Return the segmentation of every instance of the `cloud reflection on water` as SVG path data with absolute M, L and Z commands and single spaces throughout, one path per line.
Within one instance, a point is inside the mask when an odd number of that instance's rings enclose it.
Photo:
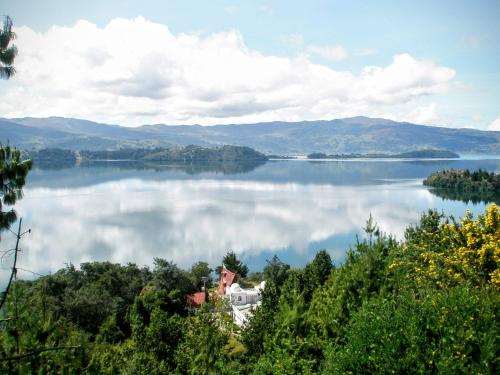
M 27 188 L 25 197 L 17 206 L 19 214 L 24 217 L 25 224 L 33 229 L 33 233 L 23 239 L 22 267 L 41 272 L 55 271 L 70 262 L 77 265 L 84 261 L 103 260 L 124 263 L 151 264 L 154 257 L 162 257 L 173 261 L 184 268 L 199 260 L 206 260 L 213 265 L 218 264 L 226 251 L 232 249 L 249 259 L 267 251 L 269 257 L 289 249 L 299 253 L 306 253 L 310 244 L 325 241 L 335 243 L 335 237 L 359 231 L 371 211 L 382 230 L 401 236 L 408 223 L 417 221 L 423 206 L 432 206 L 435 199 L 427 190 L 406 182 L 385 185 L 343 186 L 223 180 L 179 180 L 147 181 L 140 179 L 126 179 L 78 188 Z M 343 253 L 336 245 L 331 251 L 337 261 L 342 261 Z M 4 245 L 12 239 L 5 238 Z

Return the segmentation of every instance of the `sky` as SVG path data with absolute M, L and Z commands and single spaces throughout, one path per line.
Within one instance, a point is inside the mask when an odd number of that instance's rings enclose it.
M 500 130 L 500 0 L 384 1 L 274 1 L 242 0 L 238 1 L 98 0 L 1 0 L 0 14 L 9 15 L 13 20 L 17 37 L 15 43 L 19 51 L 15 64 L 18 73 L 10 81 L 0 81 L 0 117 L 35 117 L 64 116 L 129 126 L 160 123 L 169 124 L 215 124 L 313 120 L 360 116 L 380 117 L 431 125 Z

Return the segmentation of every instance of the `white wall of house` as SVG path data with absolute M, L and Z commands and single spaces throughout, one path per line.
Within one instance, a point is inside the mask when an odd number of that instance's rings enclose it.
M 230 299 L 231 304 L 239 306 L 250 304 L 257 304 L 260 299 L 260 295 L 261 291 L 265 285 L 265 282 L 262 283 L 255 287 L 251 289 L 243 289 L 236 283 L 230 286 L 228 295 Z

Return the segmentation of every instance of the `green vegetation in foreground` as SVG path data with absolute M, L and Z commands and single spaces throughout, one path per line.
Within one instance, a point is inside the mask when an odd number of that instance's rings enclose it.
M 491 173 L 480 169 L 478 171 L 460 170 L 451 169 L 435 172 L 423 181 L 423 184 L 435 188 L 431 191 L 435 194 L 444 198 L 462 200 L 467 202 L 472 201 L 473 203 L 484 202 L 494 202 L 500 204 L 500 174 Z
M 458 154 L 454 152 L 446 150 L 431 150 L 427 149 L 394 154 L 384 154 L 380 153 L 372 154 L 338 154 L 330 155 L 323 153 L 312 153 L 307 156 L 307 158 L 312 159 L 362 159 L 366 158 L 393 159 L 403 159 L 407 158 L 424 159 L 442 159 L 461 158 Z
M 262 303 L 245 329 L 234 326 L 220 301 L 212 301 L 193 315 L 186 313 L 184 296 L 200 286 L 199 278 L 210 273 L 207 263 L 195 264 L 190 272 L 162 259 L 156 259 L 152 270 L 131 264 L 83 263 L 79 270 L 70 265 L 54 274 L 31 281 L 18 280 L 14 285 L 2 314 L 0 337 L 0 373 L 35 373 L 164 374 L 282 374 L 407 373 L 498 374 L 498 328 L 500 277 L 500 211 L 494 204 L 475 220 L 470 213 L 458 221 L 432 210 L 424 214 L 417 225 L 408 227 L 402 242 L 380 232 L 370 217 L 365 229 L 367 235 L 347 252 L 345 263 L 334 268 L 327 252 L 321 251 L 302 269 L 293 269 L 274 256 L 259 276 L 267 280 Z M 39 352 L 42 348 L 73 347 L 69 349 Z M 11 360 L 5 359 L 26 354 L 31 355 Z M 234 263 L 246 269 L 236 258 Z

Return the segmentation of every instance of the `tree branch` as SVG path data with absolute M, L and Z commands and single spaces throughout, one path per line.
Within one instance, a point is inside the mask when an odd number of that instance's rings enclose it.
M 12 360 L 16 360 L 39 354 L 43 352 L 54 351 L 69 349 L 79 349 L 82 347 L 79 345 L 75 346 L 63 346 L 44 348 L 37 349 L 30 352 L 14 356 L 0 358 L 0 362 Z

